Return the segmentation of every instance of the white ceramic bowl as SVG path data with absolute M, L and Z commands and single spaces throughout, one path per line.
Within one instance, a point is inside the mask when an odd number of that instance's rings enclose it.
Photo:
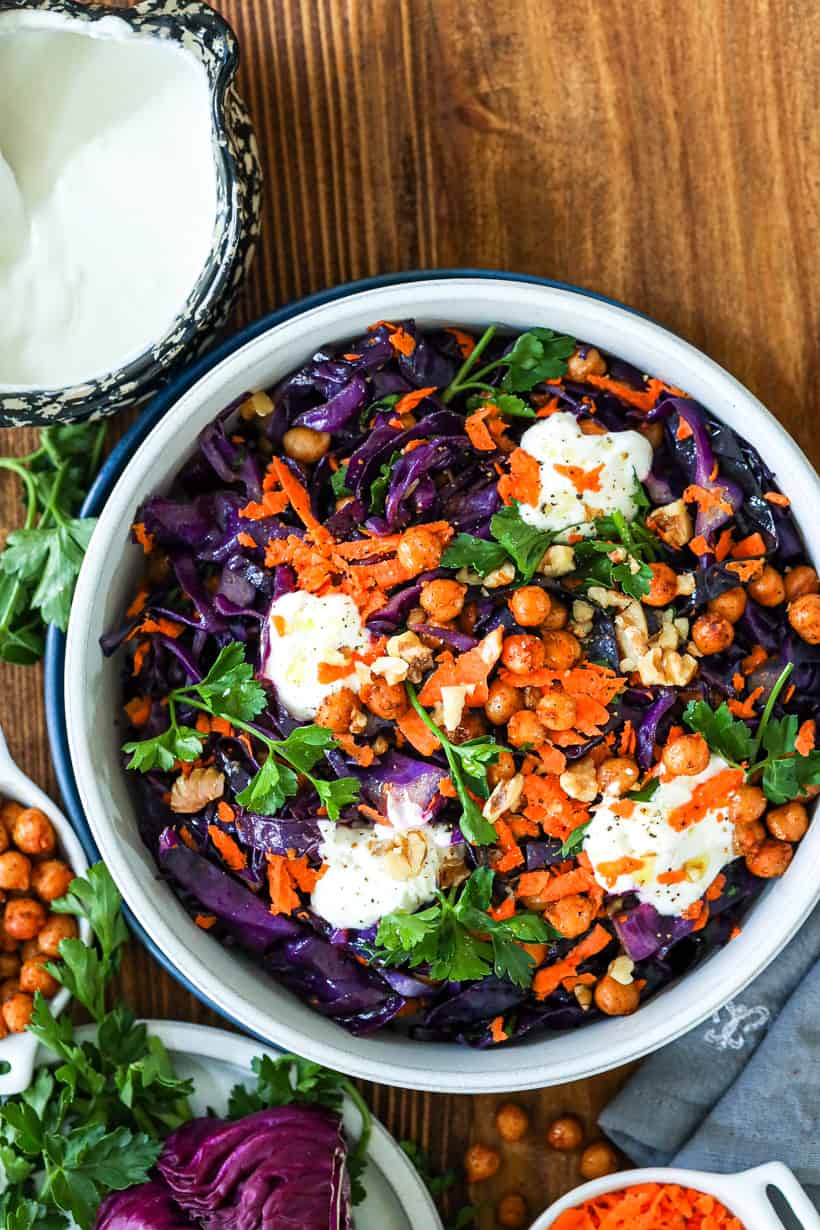
M 58 841 L 58 853 L 67 861 L 78 876 L 84 875 L 88 868 L 86 856 L 67 819 L 46 794 L 21 771 L 11 758 L 4 735 L 0 729 L 0 800 L 12 800 L 26 807 L 38 808 L 46 814 L 54 827 Z M 0 1042 L 0 1061 L 10 1064 L 10 1070 L 0 1075 L 0 1096 L 11 1095 L 28 1087 L 31 1079 L 38 1043 L 31 1033 L 9 1035 Z M 64 1009 L 70 998 L 69 992 L 62 988 L 50 1003 L 51 1012 L 56 1016 Z M 87 921 L 81 920 L 79 928 L 80 936 L 86 944 L 90 941 L 90 931 Z
M 646 1168 L 620 1172 L 582 1185 L 551 1205 L 535 1221 L 529 1230 L 550 1230 L 559 1215 L 593 1197 L 641 1183 L 670 1183 L 693 1188 L 716 1197 L 744 1224 L 744 1230 L 783 1230 L 783 1223 L 774 1211 L 766 1190 L 771 1187 L 778 1190 L 802 1224 L 803 1230 L 820 1230 L 820 1216 L 792 1172 L 780 1162 L 772 1162 L 735 1174 L 718 1174 L 677 1168 Z
M 104 660 L 97 643 L 101 634 L 119 621 L 141 573 L 141 549 L 129 543 L 129 528 L 136 508 L 147 495 L 164 489 L 195 445 L 198 432 L 243 391 L 272 385 L 323 345 L 355 336 L 376 320 L 415 317 L 422 323 L 455 323 L 476 329 L 493 320 L 520 330 L 535 324 L 548 325 L 598 345 L 686 390 L 756 445 L 783 483 L 816 561 L 820 563 L 820 527 L 816 515 L 820 485 L 807 459 L 765 408 L 729 374 L 684 341 L 628 310 L 580 292 L 514 281 L 455 278 L 382 286 L 317 306 L 272 328 L 221 361 L 184 394 L 147 437 L 124 470 L 101 515 L 77 585 L 67 641 L 65 672 L 66 715 L 70 752 L 80 797 L 98 846 L 132 912 L 186 980 L 228 1016 L 257 1035 L 340 1070 L 380 1082 L 421 1089 L 482 1092 L 531 1088 L 574 1080 L 631 1061 L 671 1041 L 716 1011 L 762 970 L 801 925 L 820 895 L 820 826 L 812 826 L 784 879 L 768 887 L 746 922 L 741 936 L 630 1017 L 600 1021 L 572 1032 L 532 1039 L 523 1045 L 476 1051 L 451 1043 L 418 1043 L 386 1031 L 368 1040 L 355 1039 L 264 976 L 252 962 L 220 947 L 190 920 L 168 886 L 157 880 L 156 866 L 137 833 L 135 806 L 120 759 L 120 660 Z

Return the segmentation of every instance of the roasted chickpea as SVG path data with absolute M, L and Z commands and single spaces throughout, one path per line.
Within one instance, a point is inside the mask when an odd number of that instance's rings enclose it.
M 537 586 L 525 586 L 515 592 L 511 597 L 508 604 L 517 623 L 524 627 L 535 627 L 543 624 L 549 613 L 551 604 L 549 594 L 543 589 Z
M 658 448 L 662 445 L 664 435 L 662 422 L 642 422 L 637 430 L 649 440 L 654 450 Z
M 555 599 L 551 597 L 549 612 L 541 626 L 542 632 L 558 631 L 565 628 L 569 618 L 569 614 L 567 608 Z
M 525 674 L 539 669 L 544 665 L 545 655 L 545 649 L 543 643 L 538 637 L 528 634 L 515 634 L 505 638 L 502 650 L 502 662 L 506 668 L 516 674 Z
M 0 953 L 17 953 L 19 945 L 18 941 L 7 933 L 0 917 Z M 5 899 L 5 894 L 0 892 L 0 900 Z
M 820 580 L 814 568 L 807 565 L 797 565 L 786 572 L 783 579 L 786 597 L 789 602 L 805 594 L 814 594 L 820 592 Z
M 528 1209 L 525 1199 L 520 1193 L 512 1192 L 504 1195 L 496 1206 L 495 1215 L 497 1224 L 505 1230 L 521 1230 L 528 1222 Z
M 383 679 L 376 678 L 368 685 L 367 690 L 362 693 L 366 707 L 375 715 L 386 720 L 396 720 L 405 713 L 409 705 L 405 689 L 401 683 L 389 685 Z
M 634 759 L 627 757 L 611 757 L 600 764 L 597 771 L 597 778 L 599 787 L 602 793 L 611 793 L 622 795 L 634 787 L 640 775 L 640 771 Z
M 579 1148 L 583 1142 L 584 1131 L 580 1122 L 575 1116 L 567 1115 L 555 1119 L 548 1127 L 546 1137 L 547 1143 L 552 1149 L 563 1152 Z
M 482 1182 L 493 1176 L 499 1169 L 501 1162 L 500 1153 L 494 1148 L 478 1143 L 468 1147 L 464 1157 L 464 1169 L 468 1183 Z
M 0 982 L 0 1004 L 5 1002 L 19 992 L 19 977 L 9 977 Z
M 765 607 L 777 606 L 785 600 L 786 593 L 783 579 L 779 572 L 767 563 L 764 567 L 760 576 L 748 583 L 748 593 L 756 602 Z
M 597 1141 L 585 1148 L 581 1156 L 579 1164 L 579 1171 L 582 1177 L 587 1180 L 596 1179 L 615 1172 L 619 1169 L 619 1159 L 613 1147 L 607 1141 Z
M 700 652 L 705 655 L 709 655 L 725 651 L 732 643 L 734 639 L 734 629 L 732 624 L 724 617 L 709 613 L 704 613 L 697 618 L 691 628 L 691 635 L 694 642 Z
M 738 823 L 734 824 L 733 843 L 735 853 L 745 855 L 750 853 L 758 847 L 766 837 L 766 830 L 761 822 L 753 821 L 749 823 Z
M 594 992 L 594 1001 L 599 1010 L 608 1015 L 628 1015 L 636 1011 L 640 1004 L 640 991 L 634 981 L 626 985 L 607 974 L 596 984 Z
M 765 795 L 759 787 L 746 785 L 740 785 L 731 795 L 728 801 L 728 810 L 729 818 L 737 825 L 747 825 L 760 819 L 766 809 L 767 803 Z
M 27 1028 L 31 1019 L 34 1003 L 32 995 L 19 992 L 3 1003 L 2 1008 L 2 1017 L 8 1031 L 12 1033 L 23 1033 Z
M 0 1014 L 0 1041 L 8 1036 L 9 1032 L 4 1020 L 1 1011 Z
M 545 653 L 545 665 L 549 668 L 555 670 L 569 669 L 579 661 L 581 656 L 581 646 L 577 637 L 570 632 L 562 630 L 546 632 L 543 637 L 543 642 Z
M 285 432 L 282 438 L 282 444 L 285 454 L 289 457 L 301 463 L 311 464 L 316 462 L 327 453 L 330 446 L 331 438 L 329 433 L 302 426 L 295 426 Z
M 504 751 L 498 755 L 496 760 L 488 766 L 487 773 L 488 784 L 491 790 L 501 781 L 509 780 L 515 775 L 516 769 L 514 758 L 510 752 Z
M 44 954 L 39 954 L 24 962 L 20 970 L 19 979 L 21 991 L 31 994 L 41 992 L 45 998 L 49 999 L 56 995 L 60 985 L 44 967 L 51 959 Z
M 644 604 L 655 607 L 666 606 L 677 597 L 677 575 L 671 567 L 664 563 L 653 563 L 648 565 L 652 573 L 649 592 L 641 597 Z
M 793 847 L 787 842 L 768 837 L 758 846 L 746 856 L 746 866 L 751 873 L 762 878 L 776 878 L 783 875 L 791 862 L 794 851 Z
M 37 955 L 41 955 L 38 939 L 34 938 L 26 941 L 21 944 L 19 950 L 19 956 L 22 963 Z
M 462 611 L 467 587 L 457 581 L 446 579 L 436 579 L 425 584 L 422 589 L 419 603 L 435 624 L 445 623 L 456 619 Z
M 13 823 L 12 840 L 19 850 L 26 854 L 34 856 L 51 854 L 55 850 L 56 838 L 54 829 L 49 819 L 39 808 L 29 808 L 22 811 Z
M 547 692 L 541 696 L 536 705 L 536 713 L 540 720 L 549 731 L 563 731 L 571 729 L 576 719 L 577 708 L 575 699 L 564 691 L 555 690 Z
M 602 376 L 606 374 L 606 363 L 599 351 L 594 347 L 585 346 L 583 355 L 578 347 L 567 361 L 567 374 L 571 380 L 583 382 L 589 375 Z
M 813 645 L 820 644 L 820 593 L 807 593 L 800 596 L 790 602 L 788 609 L 788 619 L 792 627 L 804 641 Z
M 41 952 L 51 958 L 59 957 L 59 944 L 63 939 L 78 938 L 78 928 L 75 919 L 70 916 L 51 913 L 48 917 L 44 925 L 37 936 L 37 942 Z
M 31 876 L 31 862 L 27 856 L 15 850 L 9 850 L 0 856 L 0 889 L 16 891 L 29 891 Z
M 733 624 L 737 622 L 744 613 L 747 603 L 746 591 L 740 586 L 735 586 L 710 600 L 707 607 L 708 612 L 719 616 Z
M 350 688 L 343 688 L 325 697 L 320 704 L 316 716 L 316 723 L 321 726 L 335 733 L 344 733 L 348 731 L 352 720 L 360 711 L 358 700 L 355 693 Z
M 574 938 L 581 935 L 588 930 L 594 919 L 596 911 L 595 905 L 588 896 L 580 894 L 572 894 L 546 905 L 544 916 L 549 923 L 566 938 Z
M 501 1139 L 507 1142 L 517 1142 L 529 1131 L 530 1119 L 526 1110 L 515 1103 L 506 1103 L 498 1108 L 495 1118 L 496 1128 Z
M 496 679 L 490 686 L 488 692 L 488 698 L 484 706 L 484 710 L 489 721 L 494 725 L 505 725 L 513 715 L 524 707 L 524 697 L 521 690 Z
M 4 825 L 0 824 L 0 853 L 4 852 L 8 849 L 10 842 L 9 834 Z
M 443 551 L 441 540 L 429 531 L 417 526 L 403 532 L 397 551 L 398 562 L 413 575 L 437 568 Z
M 0 956 L 0 980 L 18 977 L 20 968 L 20 957 L 15 953 L 2 953 Z
M 31 873 L 31 890 L 44 901 L 52 901 L 64 895 L 75 877 L 73 870 L 63 861 L 56 859 L 50 859 L 33 865 Z
M 800 841 L 807 830 L 809 823 L 808 815 L 805 807 L 796 800 L 777 807 L 770 809 L 766 816 L 766 824 L 773 837 L 783 841 L 794 842 Z
M 507 740 L 514 746 L 536 745 L 544 742 L 546 738 L 546 728 L 534 712 L 526 709 L 522 709 L 511 717 L 507 730 Z
M 477 709 L 465 709 L 458 725 L 453 731 L 447 732 L 451 742 L 458 744 L 477 738 L 486 733 L 487 726 L 482 712 Z
M 0 807 L 0 822 L 7 832 L 8 836 L 11 836 L 14 822 L 19 814 L 24 810 L 21 804 L 11 800 L 5 800 Z
M 709 747 L 701 734 L 681 735 L 665 745 L 662 755 L 662 761 L 667 773 L 671 776 L 692 776 L 702 772 L 708 767 L 710 760 Z
M 23 897 L 7 901 L 3 917 L 4 927 L 7 934 L 18 940 L 27 940 L 36 937 L 44 925 L 47 917 L 45 908 L 40 902 L 31 898 Z
M 473 634 L 478 618 L 479 612 L 477 603 L 471 601 L 466 603 L 458 619 L 458 625 L 461 631 L 469 635 Z

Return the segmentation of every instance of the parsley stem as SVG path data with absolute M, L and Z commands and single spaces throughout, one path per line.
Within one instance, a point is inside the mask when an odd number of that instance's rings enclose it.
M 0 467 L 17 475 L 25 487 L 27 508 L 26 513 L 25 529 L 29 529 L 33 526 L 36 514 L 37 502 L 37 491 L 34 479 L 30 472 L 19 460 L 12 458 L 0 458 Z
M 755 735 L 752 742 L 750 759 L 754 761 L 758 753 L 766 729 L 778 697 L 794 669 L 794 663 L 788 662 L 771 689 Z M 749 774 L 761 767 L 755 764 L 754 769 L 747 770 Z
M 474 367 L 478 359 L 494 337 L 497 327 L 490 324 L 469 355 L 465 360 L 442 396 L 442 401 L 447 405 L 460 390 L 464 379 Z

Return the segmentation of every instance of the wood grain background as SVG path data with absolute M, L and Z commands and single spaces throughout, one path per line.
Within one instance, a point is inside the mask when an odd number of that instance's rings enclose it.
M 817 461 L 820 297 L 817 263 L 820 229 L 820 3 L 808 0 L 578 0 L 572 5 L 551 0 L 215 0 L 240 35 L 243 57 L 239 84 L 255 120 L 266 176 L 263 240 L 235 325 L 305 293 L 370 274 L 423 267 L 480 266 L 550 276 L 603 292 L 643 310 L 708 352 L 752 389 Z M 492 1201 L 514 1187 L 526 1192 L 533 1213 L 577 1180 L 577 1158 L 548 1153 L 542 1132 L 555 1113 L 572 1108 L 593 1132 L 596 1113 L 627 1073 L 623 1072 L 516 1098 L 532 1111 L 534 1131 L 522 1144 L 506 1149 L 502 1171 L 473 1196 L 488 1203 L 479 1216 L 482 1230 L 495 1226 Z M 470 1140 L 493 1141 L 492 1118 L 499 1099 L 423 1095 L 371 1086 L 372 1106 L 396 1135 L 421 1141 L 438 1167 L 457 1163 Z M 0 667 L 0 717 L 18 762 L 47 789 L 56 790 L 46 740 L 39 670 Z M 143 1015 L 217 1022 L 134 945 L 122 974 L 122 990 Z M 17 523 L 16 493 L 9 482 L 0 491 L 0 526 Z M 0 432 L 0 447 L 8 453 L 30 449 L 32 432 Z

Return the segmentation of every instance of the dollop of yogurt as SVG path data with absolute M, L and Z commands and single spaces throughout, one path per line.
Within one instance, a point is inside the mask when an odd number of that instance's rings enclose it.
M 574 415 L 568 412 L 558 412 L 538 422 L 524 432 L 519 447 L 538 461 L 540 472 L 540 492 L 538 506 L 521 503 L 519 511 L 523 521 L 541 530 L 555 532 L 565 529 L 576 534 L 589 534 L 596 517 L 620 511 L 628 521 L 635 518 L 638 508 L 633 496 L 637 480 L 643 482 L 651 468 L 653 452 L 650 442 L 640 433 L 630 430 L 587 435 L 582 432 Z M 567 541 L 562 534 L 557 541 Z
M 281 702 L 292 716 L 301 720 L 314 719 L 323 700 L 332 693 L 346 687 L 358 693 L 364 671 L 358 670 L 354 654 L 364 652 L 371 645 L 371 637 L 363 625 L 358 608 L 348 595 L 337 593 L 320 596 L 298 590 L 280 596 L 272 603 L 267 616 L 267 651 L 261 673 L 275 685 Z M 350 670 L 329 682 L 319 682 L 320 664 L 342 669 L 347 661 Z
M 319 824 L 323 840 L 320 852 L 326 868 L 313 891 L 311 901 L 312 909 L 333 927 L 359 929 L 371 926 L 387 914 L 399 910 L 411 912 L 432 899 L 436 891 L 439 869 L 451 856 L 451 831 L 447 825 L 430 825 L 425 828 L 399 832 L 386 825 L 373 825 L 358 828 L 321 820 Z
M 620 894 L 636 890 L 640 900 L 651 903 L 661 915 L 678 915 L 700 898 L 724 866 L 737 857 L 733 847 L 734 827 L 728 813 L 728 796 L 720 805 L 705 811 L 699 819 L 683 828 L 674 827 L 668 820 L 673 810 L 691 802 L 695 788 L 729 767 L 726 761 L 713 755 L 707 768 L 697 775 L 664 778 L 650 800 L 629 805 L 630 801 L 607 795 L 592 810 L 592 819 L 583 843 L 596 879 L 609 893 Z

